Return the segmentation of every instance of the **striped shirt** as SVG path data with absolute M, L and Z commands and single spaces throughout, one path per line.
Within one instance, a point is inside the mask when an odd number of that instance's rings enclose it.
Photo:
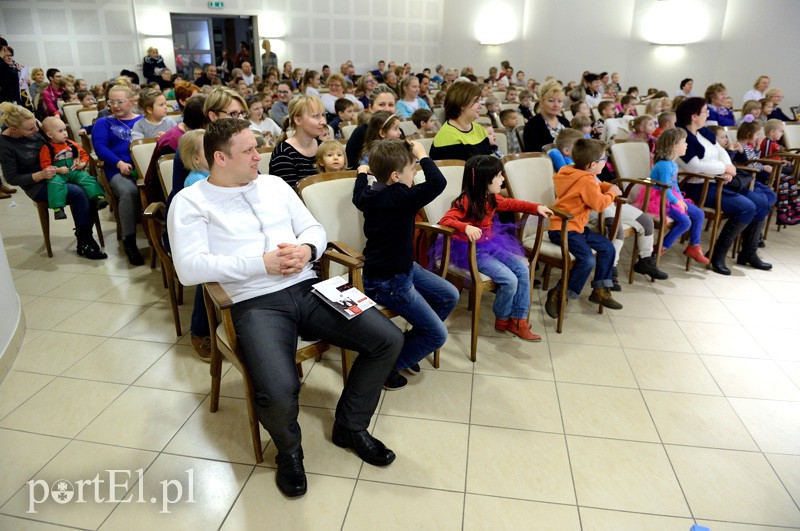
M 269 174 L 280 177 L 288 184 L 292 187 L 295 187 L 298 181 L 304 177 L 317 174 L 316 160 L 315 156 L 307 157 L 303 155 L 287 142 L 283 141 L 274 148 L 270 161 L 269 168 Z

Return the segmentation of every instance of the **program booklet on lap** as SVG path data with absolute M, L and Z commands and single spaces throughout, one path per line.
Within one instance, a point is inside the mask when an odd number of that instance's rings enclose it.
M 335 277 L 313 285 L 313 292 L 329 305 L 335 309 L 349 320 L 357 316 L 369 308 L 375 305 L 375 302 L 353 286 L 344 279 L 340 277 Z

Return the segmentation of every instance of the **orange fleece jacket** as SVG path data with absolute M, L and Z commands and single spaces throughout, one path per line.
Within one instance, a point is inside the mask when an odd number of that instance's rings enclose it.
M 56 156 L 51 160 L 50 151 L 46 145 L 43 145 L 40 151 L 40 163 L 42 168 L 46 168 L 52 165 L 59 160 L 69 159 L 73 159 L 71 146 L 75 146 L 78 150 L 79 158 L 81 163 L 88 163 L 89 157 L 84 149 L 73 141 L 68 138 L 65 143 L 50 143 Z
M 615 196 L 610 190 L 613 184 L 599 181 L 595 175 L 570 165 L 562 167 L 553 178 L 555 187 L 556 201 L 554 208 L 573 214 L 573 219 L 568 221 L 568 230 L 583 233 L 591 211 L 603 211 L 613 203 Z M 550 230 L 561 230 L 563 220 L 554 214 L 550 219 Z

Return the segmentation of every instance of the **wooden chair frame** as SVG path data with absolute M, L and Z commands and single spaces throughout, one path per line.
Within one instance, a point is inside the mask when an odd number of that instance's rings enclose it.
M 183 304 L 183 286 L 177 276 L 171 256 L 165 249 L 161 239 L 166 220 L 166 207 L 164 203 L 156 202 L 147 206 L 143 215 L 148 222 L 146 228 L 150 241 L 153 242 L 154 255 L 157 255 L 162 265 L 163 278 L 169 293 L 174 322 L 177 336 L 182 336 L 182 331 L 178 306 Z

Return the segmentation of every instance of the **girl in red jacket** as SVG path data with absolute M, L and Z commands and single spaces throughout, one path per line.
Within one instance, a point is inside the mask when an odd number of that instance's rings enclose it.
M 527 341 L 541 341 L 541 337 L 531 332 L 531 327 L 527 320 L 530 303 L 530 270 L 521 245 L 515 234 L 514 226 L 503 226 L 494 219 L 495 212 L 504 211 L 522 212 L 542 216 L 552 215 L 552 211 L 545 206 L 525 201 L 506 198 L 499 194 L 505 176 L 503 164 L 499 159 L 481 154 L 466 161 L 462 185 L 462 193 L 453 201 L 452 207 L 438 223 L 457 230 L 452 247 L 452 262 L 459 267 L 467 268 L 468 242 L 476 242 L 477 264 L 480 272 L 489 276 L 498 285 L 493 309 L 496 317 L 495 329 L 500 332 L 509 332 Z

